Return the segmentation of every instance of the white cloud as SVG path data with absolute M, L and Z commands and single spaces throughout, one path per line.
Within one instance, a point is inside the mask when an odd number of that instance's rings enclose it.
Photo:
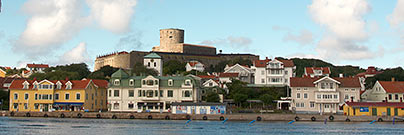
M 390 15 L 388 15 L 387 20 L 389 21 L 390 25 L 394 26 L 392 27 L 397 27 L 404 22 L 404 0 L 398 0 L 395 8 L 394 9 L 393 13 Z
M 379 47 L 379 49 L 377 52 L 373 52 L 365 45 L 363 43 L 368 40 L 369 36 L 367 28 L 367 24 L 363 17 L 372 9 L 366 0 L 313 0 L 312 4 L 308 6 L 309 11 L 314 21 L 319 24 L 325 29 L 325 33 L 318 43 L 316 50 L 320 58 L 336 61 L 341 60 L 356 60 L 369 59 L 380 55 L 373 55 L 376 54 L 383 54 L 384 49 Z
M 288 34 L 282 39 L 285 41 L 290 41 L 300 43 L 298 44 L 305 45 L 310 44 L 312 43 L 314 39 L 313 40 L 313 35 L 310 31 L 306 30 L 301 30 L 300 33 L 296 34 L 296 35 L 290 32 L 288 32 Z
M 82 62 L 86 63 L 91 61 L 90 57 L 89 56 L 87 51 L 87 47 L 86 43 L 83 42 L 77 45 L 77 46 L 66 52 L 60 57 L 58 63 L 56 64 L 65 64 L 78 63 L 82 63 Z
M 134 13 L 134 8 L 136 5 L 137 1 L 135 0 L 86 0 L 87 3 L 91 9 L 91 17 L 93 17 L 100 26 L 102 28 L 111 31 L 115 33 L 124 33 L 130 31 L 130 25 L 131 19 Z
M 22 33 L 13 44 L 13 49 L 14 51 L 26 53 L 27 57 L 33 58 L 39 55 L 43 55 L 51 53 L 55 49 L 65 42 L 71 39 L 74 35 L 78 33 L 81 28 L 85 25 L 85 20 L 80 16 L 81 10 L 81 3 L 77 0 L 49 0 L 45 1 L 41 0 L 29 0 L 23 5 L 22 9 L 25 13 L 29 15 L 25 29 Z

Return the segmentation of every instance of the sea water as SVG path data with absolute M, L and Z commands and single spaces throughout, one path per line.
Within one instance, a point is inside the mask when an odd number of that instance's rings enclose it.
M 404 123 L 397 122 L 393 125 L 391 122 L 387 122 L 370 124 L 367 122 L 329 122 L 325 125 L 324 122 L 295 122 L 289 125 L 287 121 L 275 122 L 271 121 L 263 122 L 255 122 L 251 124 L 249 121 L 228 121 L 224 123 L 220 121 L 191 121 L 186 124 L 187 120 L 150 120 L 128 119 L 94 119 L 46 118 L 4 117 L 0 117 L 0 134 L 11 134 L 44 135 L 48 134 L 77 135 L 87 134 L 96 135 L 112 134 L 121 135 L 129 134 L 166 135 L 191 134 L 195 135 L 200 134 L 213 135 L 222 134 L 226 135 L 243 134 L 328 134 L 404 134 Z

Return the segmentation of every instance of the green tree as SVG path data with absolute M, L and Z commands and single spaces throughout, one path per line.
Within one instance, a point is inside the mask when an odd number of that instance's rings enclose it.
M 59 65 L 55 67 L 51 67 L 45 70 L 46 72 L 63 71 L 70 72 L 74 72 L 78 73 L 78 79 L 86 78 L 91 72 L 89 70 L 87 64 L 83 63 L 79 63 L 77 64 L 63 65 Z
M 259 98 L 263 103 L 269 105 L 267 104 L 271 104 L 273 100 L 274 100 L 272 96 L 268 94 L 264 94 L 259 97 Z
M 383 70 L 383 73 L 378 74 L 373 77 L 367 78 L 366 79 L 366 87 L 367 89 L 372 88 L 375 83 L 379 80 L 380 81 L 391 81 L 392 78 L 395 78 L 396 81 L 404 81 L 404 72 L 403 68 L 399 67 L 395 68 L 391 68 Z
M 207 93 L 206 100 L 208 102 L 219 102 L 220 100 L 219 94 L 218 94 L 215 92 L 211 91 Z
M 33 79 L 36 78 L 38 80 L 45 80 L 43 79 L 52 80 L 65 80 L 67 77 L 70 80 L 80 80 L 82 79 L 77 72 L 70 72 L 58 70 L 56 71 L 45 73 L 35 73 L 30 76 L 29 79 Z
M 183 76 L 191 74 L 194 75 L 207 75 L 207 72 L 201 72 L 196 70 L 192 70 L 190 71 L 182 73 L 185 75 Z
M 238 104 L 239 106 L 243 103 L 247 101 L 248 97 L 248 96 L 244 94 L 240 94 L 238 93 L 233 95 L 234 102 Z
M 163 74 L 166 75 L 170 75 L 178 73 L 185 72 L 186 68 L 185 67 L 186 63 L 183 63 L 179 61 L 175 60 L 171 60 L 169 61 L 164 63 L 163 68 Z
M 136 63 L 132 70 L 132 73 L 136 75 L 151 75 L 156 76 L 158 75 L 158 71 L 157 71 L 153 69 L 148 69 L 147 67 L 140 63 Z
M 4 110 L 2 109 L 8 110 L 9 106 L 9 92 L 2 89 L 0 89 L 0 103 L 2 100 L 2 104 L 0 106 L 0 110 Z
M 105 66 L 96 71 L 92 72 L 88 77 L 90 79 L 103 79 L 108 80 L 111 75 L 119 69 L 117 68 L 112 67 L 108 65 L 106 66 Z

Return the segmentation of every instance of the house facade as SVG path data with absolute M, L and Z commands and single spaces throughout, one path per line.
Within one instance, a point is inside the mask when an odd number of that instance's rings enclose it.
M 234 65 L 230 65 L 232 66 L 226 65 L 226 67 L 224 69 L 224 73 L 238 73 L 238 74 L 237 78 L 241 81 L 248 83 L 254 83 L 254 74 L 253 70 L 249 67 L 245 65 L 236 64 Z
M 394 79 L 391 81 L 377 81 L 373 87 L 374 88 L 365 91 L 361 96 L 362 100 L 366 102 L 402 102 L 404 98 L 404 81 L 395 81 Z
M 360 85 L 359 78 L 338 78 L 324 77 L 320 78 L 302 77 L 295 77 L 291 79 L 291 109 L 297 113 L 321 113 L 319 114 L 328 113 L 343 113 L 342 105 L 346 102 L 351 100 L 355 102 L 360 101 L 360 91 L 361 87 Z
M 104 80 L 14 80 L 9 88 L 10 92 L 10 111 L 37 112 L 65 111 L 93 111 L 106 110 L 107 105 L 106 90 L 108 82 Z
M 0 68 L 0 76 L 1 78 L 5 78 L 6 76 L 6 71 Z
M 44 64 L 38 64 L 32 63 L 34 64 L 27 64 L 27 66 L 25 67 L 27 70 L 41 73 L 44 73 L 44 70 L 50 67 L 48 66 L 50 65 Z
M 108 89 L 108 102 L 109 106 L 107 110 L 115 112 L 170 112 L 171 103 L 178 102 L 199 102 L 200 100 L 199 89 L 200 91 L 200 82 L 192 77 L 188 76 L 131 76 L 127 73 L 120 69 L 112 75 L 110 82 L 110 86 Z
M 257 85 L 261 85 L 280 86 L 290 86 L 290 79 L 291 77 L 295 77 L 295 70 L 296 68 L 292 60 L 281 60 L 275 59 L 273 60 L 267 59 L 263 60 L 257 60 L 253 62 L 253 66 L 251 67 L 255 73 L 254 72 L 255 79 L 254 83 Z
M 203 72 L 205 69 L 204 65 L 198 61 L 189 61 L 191 62 L 187 62 L 186 67 L 185 67 L 187 72 L 190 71 L 195 70 L 201 72 Z

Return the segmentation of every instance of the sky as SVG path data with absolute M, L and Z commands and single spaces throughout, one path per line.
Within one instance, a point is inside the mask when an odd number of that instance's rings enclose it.
M 275 0 L 257 1 L 235 0 L 104 0 L 2 0 L 0 19 L 0 66 L 23 67 L 28 63 L 46 63 L 52 66 L 83 62 L 87 63 L 92 71 L 97 56 L 119 51 L 151 51 L 151 47 L 159 45 L 159 30 L 167 28 L 179 28 L 185 30 L 185 43 L 216 46 L 217 51 L 221 50 L 225 53 L 247 53 L 259 55 L 261 59 L 278 57 L 295 58 L 317 58 L 338 65 L 352 65 L 364 68 L 371 66 L 383 68 L 392 68 L 404 65 L 404 0 L 391 0 L 387 1 L 373 0 L 294 0 L 283 1 Z

